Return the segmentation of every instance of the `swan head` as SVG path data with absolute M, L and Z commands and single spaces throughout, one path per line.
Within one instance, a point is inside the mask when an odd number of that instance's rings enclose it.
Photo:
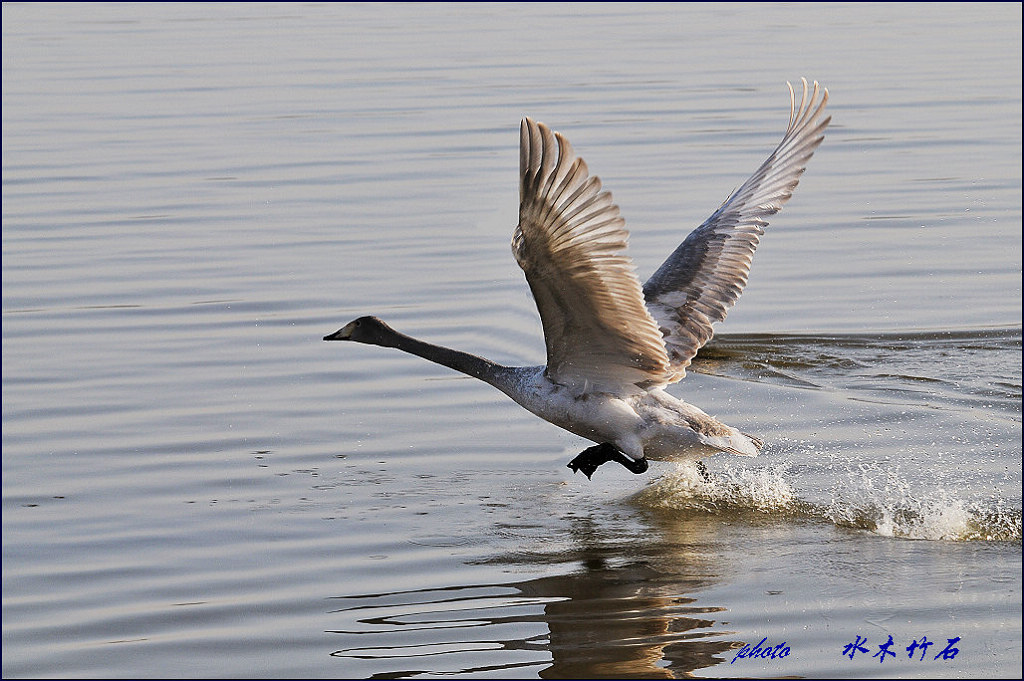
M 364 316 L 350 322 L 337 331 L 324 337 L 323 340 L 328 341 L 346 340 L 385 346 L 392 346 L 397 333 L 380 319 L 373 316 Z

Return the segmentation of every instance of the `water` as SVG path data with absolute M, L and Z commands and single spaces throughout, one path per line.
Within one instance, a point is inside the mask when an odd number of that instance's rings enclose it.
M 527 677 L 834 676 L 913 677 L 1018 676 L 1021 662 L 1021 5 L 811 5 L 3 5 L 3 676 Z M 544 351 L 533 302 L 507 247 L 516 217 L 519 118 L 528 114 L 564 132 L 614 193 L 633 232 L 631 250 L 643 278 L 759 164 L 781 135 L 788 115 L 785 82 L 805 75 L 830 87 L 833 124 L 794 197 L 765 234 L 744 296 L 675 394 L 770 443 L 759 459 L 710 459 L 711 483 L 667 463 L 640 477 L 604 466 L 590 482 L 564 467 L 587 443 L 533 417 L 489 387 L 392 350 L 319 341 L 358 314 L 377 313 L 405 332 L 514 364 L 539 363 Z M 777 658 L 737 658 L 765 638 Z M 922 661 L 905 650 L 923 637 L 934 643 Z M 896 657 L 873 657 L 892 635 Z M 939 654 L 957 636 L 952 660 Z

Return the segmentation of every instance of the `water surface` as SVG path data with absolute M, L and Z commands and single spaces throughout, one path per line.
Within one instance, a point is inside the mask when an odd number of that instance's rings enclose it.
M 1019 675 L 1021 660 L 1021 20 L 1020 4 L 918 5 L 3 5 L 3 676 L 137 676 L 645 678 L 696 676 L 1001 677 Z M 712 458 L 710 484 L 688 469 L 657 463 L 642 477 L 604 466 L 591 482 L 564 467 L 587 443 L 535 418 L 489 387 L 396 351 L 319 340 L 357 315 L 375 313 L 405 332 L 512 364 L 539 364 L 544 348 L 534 305 L 508 247 L 516 216 L 519 119 L 527 114 L 563 132 L 615 196 L 632 231 L 631 252 L 643 278 L 762 161 L 786 128 L 787 82 L 803 75 L 830 87 L 833 124 L 789 205 L 770 224 L 740 302 L 674 394 L 769 442 L 758 459 Z M 736 657 L 763 640 L 791 651 L 774 659 Z M 925 637 L 935 645 L 911 660 L 905 648 Z M 891 635 L 896 657 L 875 656 Z M 955 657 L 937 655 L 957 637 Z

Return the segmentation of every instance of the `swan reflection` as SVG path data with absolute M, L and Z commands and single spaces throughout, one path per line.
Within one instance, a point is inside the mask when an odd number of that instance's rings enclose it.
M 406 678 L 424 674 L 461 674 L 504 673 L 520 677 L 561 678 L 676 678 L 724 662 L 724 652 L 736 646 L 718 621 L 724 608 L 702 603 L 693 593 L 714 583 L 699 556 L 677 555 L 678 564 L 694 568 L 685 577 L 664 564 L 666 546 L 650 547 L 650 555 L 626 557 L 636 548 L 587 538 L 593 524 L 586 519 L 577 519 L 572 530 L 581 545 L 569 555 L 535 556 L 530 562 L 579 565 L 573 572 L 512 583 L 449 587 L 333 598 L 338 607 L 330 612 L 337 626 L 329 631 L 339 636 L 340 647 L 331 654 L 372 671 L 375 661 L 387 660 L 388 678 Z M 677 537 L 664 538 L 678 549 Z M 508 555 L 493 559 L 508 564 Z M 688 534 L 700 528 L 678 529 Z

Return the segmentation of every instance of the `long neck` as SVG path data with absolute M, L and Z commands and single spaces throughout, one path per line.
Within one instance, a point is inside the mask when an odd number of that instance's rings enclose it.
M 392 330 L 381 345 L 398 349 L 479 379 L 500 388 L 504 377 L 511 369 L 475 355 L 418 340 L 410 336 Z

